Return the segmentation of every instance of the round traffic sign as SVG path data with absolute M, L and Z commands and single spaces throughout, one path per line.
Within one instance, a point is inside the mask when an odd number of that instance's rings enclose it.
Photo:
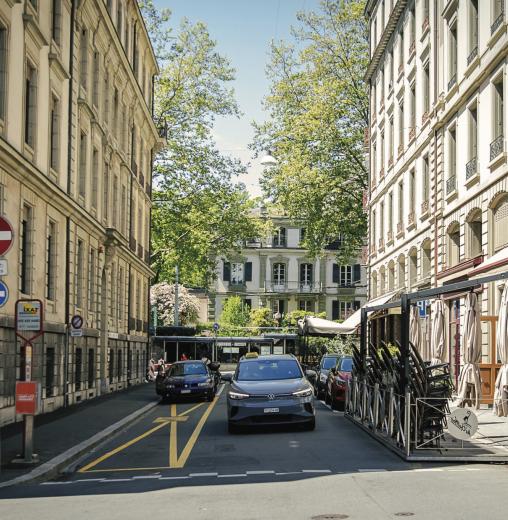
M 219 329 L 219 325 L 216 321 L 213 325 L 213 329 L 216 331 L 220 330 Z
M 461 408 L 457 408 L 451 413 L 447 419 L 448 431 L 452 436 L 460 440 L 470 440 L 476 433 L 478 429 L 478 418 L 472 410 Z
M 11 225 L 8 220 L 3 217 L 0 217 L 0 256 L 5 254 L 9 250 L 12 245 L 13 241 L 13 230 Z
M 71 319 L 71 324 L 74 329 L 79 329 L 82 327 L 83 323 L 83 318 L 79 315 L 74 315 Z
M 6 284 L 4 282 L 0 281 L 0 307 L 4 306 L 8 300 L 9 294 L 8 288 Z

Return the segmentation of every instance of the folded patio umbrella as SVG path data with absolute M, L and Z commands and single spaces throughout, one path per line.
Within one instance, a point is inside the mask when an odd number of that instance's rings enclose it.
M 415 347 L 423 358 L 422 343 L 422 337 L 420 320 L 419 313 L 419 308 L 415 305 L 411 307 L 410 316 L 410 341 Z
M 501 299 L 496 334 L 496 343 L 497 357 L 502 364 L 499 370 L 496 380 L 494 394 L 494 403 L 493 410 L 495 415 L 502 417 L 508 417 L 508 284 L 505 284 Z
M 434 365 L 444 363 L 445 351 L 444 316 L 442 299 L 437 299 L 433 301 L 431 314 L 432 318 L 430 344 L 431 342 L 431 364 Z
M 481 360 L 480 317 L 476 293 L 470 292 L 465 298 L 464 307 L 465 305 L 464 324 L 462 334 L 461 343 L 463 351 L 463 358 L 464 364 L 461 369 L 458 382 L 458 406 L 473 405 L 479 409 L 481 392 L 481 381 L 479 365 Z

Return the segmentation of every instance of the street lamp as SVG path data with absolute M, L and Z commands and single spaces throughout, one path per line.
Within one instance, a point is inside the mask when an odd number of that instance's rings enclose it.
M 267 151 L 265 155 L 262 157 L 260 162 L 262 166 L 268 167 L 272 167 L 277 165 L 278 163 L 277 159 L 272 155 L 270 151 Z

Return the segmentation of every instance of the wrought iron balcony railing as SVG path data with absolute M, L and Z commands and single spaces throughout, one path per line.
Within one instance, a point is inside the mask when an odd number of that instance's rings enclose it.
M 322 290 L 322 282 L 310 282 L 310 283 L 295 281 L 282 281 L 265 281 L 264 288 L 265 292 L 272 293 L 320 293 Z
M 490 158 L 491 162 L 493 160 L 499 155 L 503 152 L 504 144 L 504 136 L 500 134 L 490 145 Z
M 446 181 L 446 195 L 448 195 L 452 193 L 452 192 L 456 190 L 456 175 L 451 175 Z
M 457 77 L 456 72 L 450 79 L 448 83 L 448 90 L 452 90 L 450 89 L 455 85 L 457 81 Z
M 478 158 L 474 157 L 466 164 L 466 180 L 468 180 L 474 176 L 477 172 L 477 159 Z
M 470 53 L 467 59 L 467 65 L 470 65 L 473 60 L 478 56 L 478 46 L 475 46 L 473 50 Z
M 495 33 L 496 30 L 500 27 L 503 22 L 504 18 L 504 11 L 502 11 L 496 19 L 491 26 L 491 35 Z

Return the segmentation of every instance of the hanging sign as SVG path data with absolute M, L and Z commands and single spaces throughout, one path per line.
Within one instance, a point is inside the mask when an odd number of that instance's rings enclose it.
M 20 299 L 15 302 L 15 326 L 16 334 L 27 342 L 31 341 L 43 333 L 43 305 L 41 300 Z

